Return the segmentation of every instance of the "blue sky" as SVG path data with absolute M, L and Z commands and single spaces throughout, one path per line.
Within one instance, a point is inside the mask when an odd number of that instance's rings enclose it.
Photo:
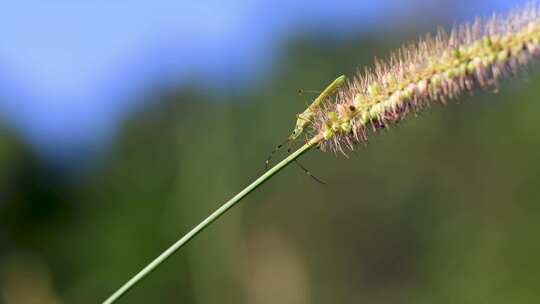
M 298 0 L 177 1 L 173 0 L 124 1 L 11 0 L 2 2 L 0 9 L 0 119 L 45 157 L 61 158 L 102 147 L 113 138 L 118 127 L 126 117 L 142 104 L 141 94 L 152 88 L 158 78 L 161 86 L 181 86 L 188 83 L 200 82 L 220 90 L 219 83 L 225 83 L 240 86 L 248 84 L 249 80 L 263 77 L 261 72 L 280 56 L 280 46 L 290 35 L 300 31 L 332 33 L 345 39 L 358 36 L 369 30 L 396 30 L 401 22 L 410 22 L 410 16 L 418 16 L 419 9 L 430 13 L 423 16 L 448 14 L 451 19 L 463 18 L 510 6 L 521 1 L 451 1 L 453 10 L 449 11 L 440 2 L 416 0 L 402 1 L 379 0 L 375 1 L 346 0 L 328 1 Z

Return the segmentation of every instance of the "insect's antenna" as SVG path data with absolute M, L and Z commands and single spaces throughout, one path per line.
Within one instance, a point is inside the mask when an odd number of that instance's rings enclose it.
M 275 147 L 273 151 L 272 151 L 268 157 L 265 162 L 265 170 L 268 170 L 269 165 L 271 160 L 276 152 L 280 150 L 286 143 L 290 142 L 290 140 L 288 139 L 286 140 Z
M 297 91 L 298 95 L 302 96 L 303 95 L 307 93 L 312 94 L 321 94 L 321 92 L 316 90 L 310 90 L 298 89 Z
M 317 182 L 324 185 L 326 183 L 322 181 L 322 180 L 318 178 L 314 175 L 306 168 L 297 160 L 293 161 L 308 175 L 312 178 Z

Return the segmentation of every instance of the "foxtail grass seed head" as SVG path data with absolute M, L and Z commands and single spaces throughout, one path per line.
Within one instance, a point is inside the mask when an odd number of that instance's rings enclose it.
M 496 16 L 486 19 L 479 19 L 471 24 L 466 24 L 456 27 L 449 33 L 441 29 L 435 37 L 428 35 L 417 43 L 403 47 L 392 55 L 388 61 L 376 61 L 374 68 L 359 73 L 338 90 L 335 98 L 327 99 L 318 112 L 311 127 L 311 143 L 317 143 L 323 149 L 343 152 L 345 148 L 353 149 L 355 145 L 367 141 L 369 134 L 385 128 L 403 119 L 411 112 L 416 112 L 435 102 L 445 103 L 477 88 L 486 89 L 495 89 L 501 76 L 517 72 L 521 68 L 525 67 L 534 59 L 540 58 L 540 7 L 534 2 L 521 9 L 516 10 L 505 16 Z

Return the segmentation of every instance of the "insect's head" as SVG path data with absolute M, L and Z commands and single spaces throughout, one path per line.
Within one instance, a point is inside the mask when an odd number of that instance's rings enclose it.
M 304 130 L 310 123 L 310 119 L 306 117 L 308 116 L 304 113 L 297 115 L 297 119 L 296 124 L 294 129 L 289 137 L 289 141 L 293 141 L 299 137 Z
M 299 137 L 303 130 L 303 127 L 298 125 L 298 122 L 297 125 L 293 131 L 292 132 L 288 139 L 288 141 L 292 142 L 293 141 L 297 139 Z

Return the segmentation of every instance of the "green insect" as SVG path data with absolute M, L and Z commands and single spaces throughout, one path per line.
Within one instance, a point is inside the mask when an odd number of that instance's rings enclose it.
M 317 114 L 323 101 L 335 94 L 338 88 L 339 88 L 344 84 L 346 80 L 346 76 L 342 75 L 336 79 L 314 100 L 304 112 L 297 114 L 297 118 L 296 125 L 290 136 L 289 136 L 287 141 L 290 143 L 294 142 L 301 134 L 305 128 L 307 128 L 312 122 L 313 117 Z
M 342 75 L 335 79 L 331 84 L 326 87 L 323 91 L 308 107 L 305 111 L 301 113 L 296 115 L 297 119 L 296 124 L 294 129 L 290 135 L 285 142 L 279 145 L 275 148 L 267 159 L 265 163 L 266 168 L 268 168 L 270 161 L 273 156 L 285 143 L 289 143 L 288 153 L 290 150 L 292 144 L 303 132 L 312 122 L 313 118 L 317 115 L 322 103 L 328 98 L 334 95 L 339 88 L 346 82 L 346 76 Z M 302 167 L 310 176 L 312 176 L 309 172 Z

